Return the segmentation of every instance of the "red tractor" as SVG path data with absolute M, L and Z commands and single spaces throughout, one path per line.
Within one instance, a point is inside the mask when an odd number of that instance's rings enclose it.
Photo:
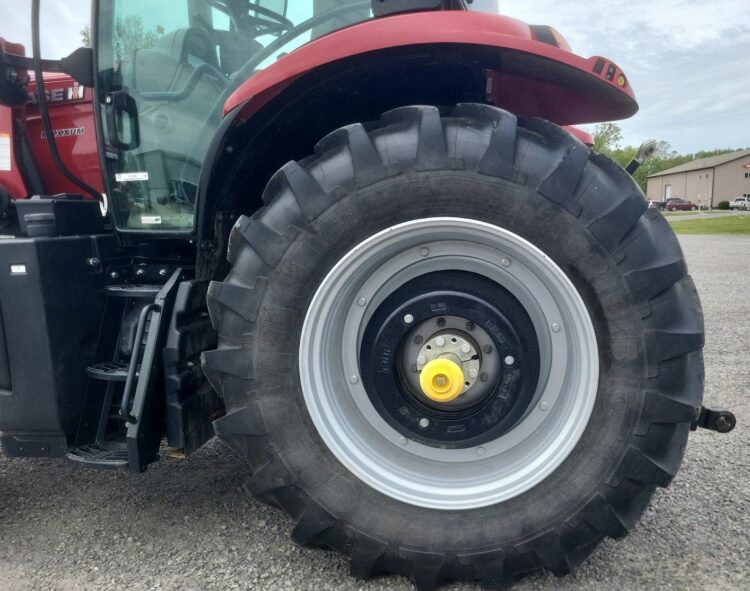
M 542 568 L 562 576 L 586 558 L 604 537 L 623 537 L 635 525 L 656 486 L 668 486 L 679 467 L 691 427 L 732 430 L 732 413 L 703 408 L 702 310 L 678 243 L 663 216 L 649 205 L 628 172 L 587 147 L 586 134 L 564 126 L 628 118 L 639 109 L 625 73 L 609 58 L 576 56 L 555 30 L 480 11 L 492 3 L 478 0 L 256 0 L 94 1 L 91 45 L 58 62 L 40 57 L 39 0 L 33 0 L 33 58 L 20 46 L 0 41 L 0 437 L 5 456 L 67 458 L 83 467 L 142 471 L 162 455 L 187 456 L 215 435 L 249 463 L 253 494 L 292 516 L 296 543 L 329 546 L 350 558 L 354 577 L 399 572 L 426 589 L 454 579 L 501 584 Z

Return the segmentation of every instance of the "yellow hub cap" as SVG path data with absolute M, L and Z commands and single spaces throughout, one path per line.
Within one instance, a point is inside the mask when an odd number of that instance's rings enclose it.
M 434 359 L 425 365 L 420 375 L 420 385 L 423 392 L 430 399 L 437 402 L 449 402 L 457 398 L 463 389 L 464 381 L 464 376 L 461 367 L 450 359 Z

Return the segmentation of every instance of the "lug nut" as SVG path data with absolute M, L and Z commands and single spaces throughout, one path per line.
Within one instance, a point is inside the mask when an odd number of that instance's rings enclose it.
M 419 421 L 419 426 L 424 429 L 428 427 L 430 425 L 430 421 L 426 418 L 421 418 Z
M 423 355 L 419 355 L 417 359 L 417 363 L 418 365 L 422 365 L 426 364 L 427 361 L 425 356 Z
M 475 378 L 478 376 L 478 370 L 475 368 L 470 368 L 468 373 L 469 373 L 470 378 L 474 379 Z
M 445 345 L 445 341 L 444 337 L 440 336 L 435 339 L 436 346 L 441 347 Z
M 467 343 L 465 343 L 461 345 L 461 352 L 467 354 L 471 351 L 471 348 L 469 344 Z

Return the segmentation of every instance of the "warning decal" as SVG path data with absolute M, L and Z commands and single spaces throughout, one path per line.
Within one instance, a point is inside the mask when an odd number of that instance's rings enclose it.
M 11 171 L 11 148 L 10 135 L 6 133 L 0 133 L 0 171 Z

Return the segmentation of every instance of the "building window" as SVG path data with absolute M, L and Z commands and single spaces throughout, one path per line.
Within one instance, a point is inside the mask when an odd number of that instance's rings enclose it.
M 745 172 L 745 178 L 750 178 L 750 172 Z

